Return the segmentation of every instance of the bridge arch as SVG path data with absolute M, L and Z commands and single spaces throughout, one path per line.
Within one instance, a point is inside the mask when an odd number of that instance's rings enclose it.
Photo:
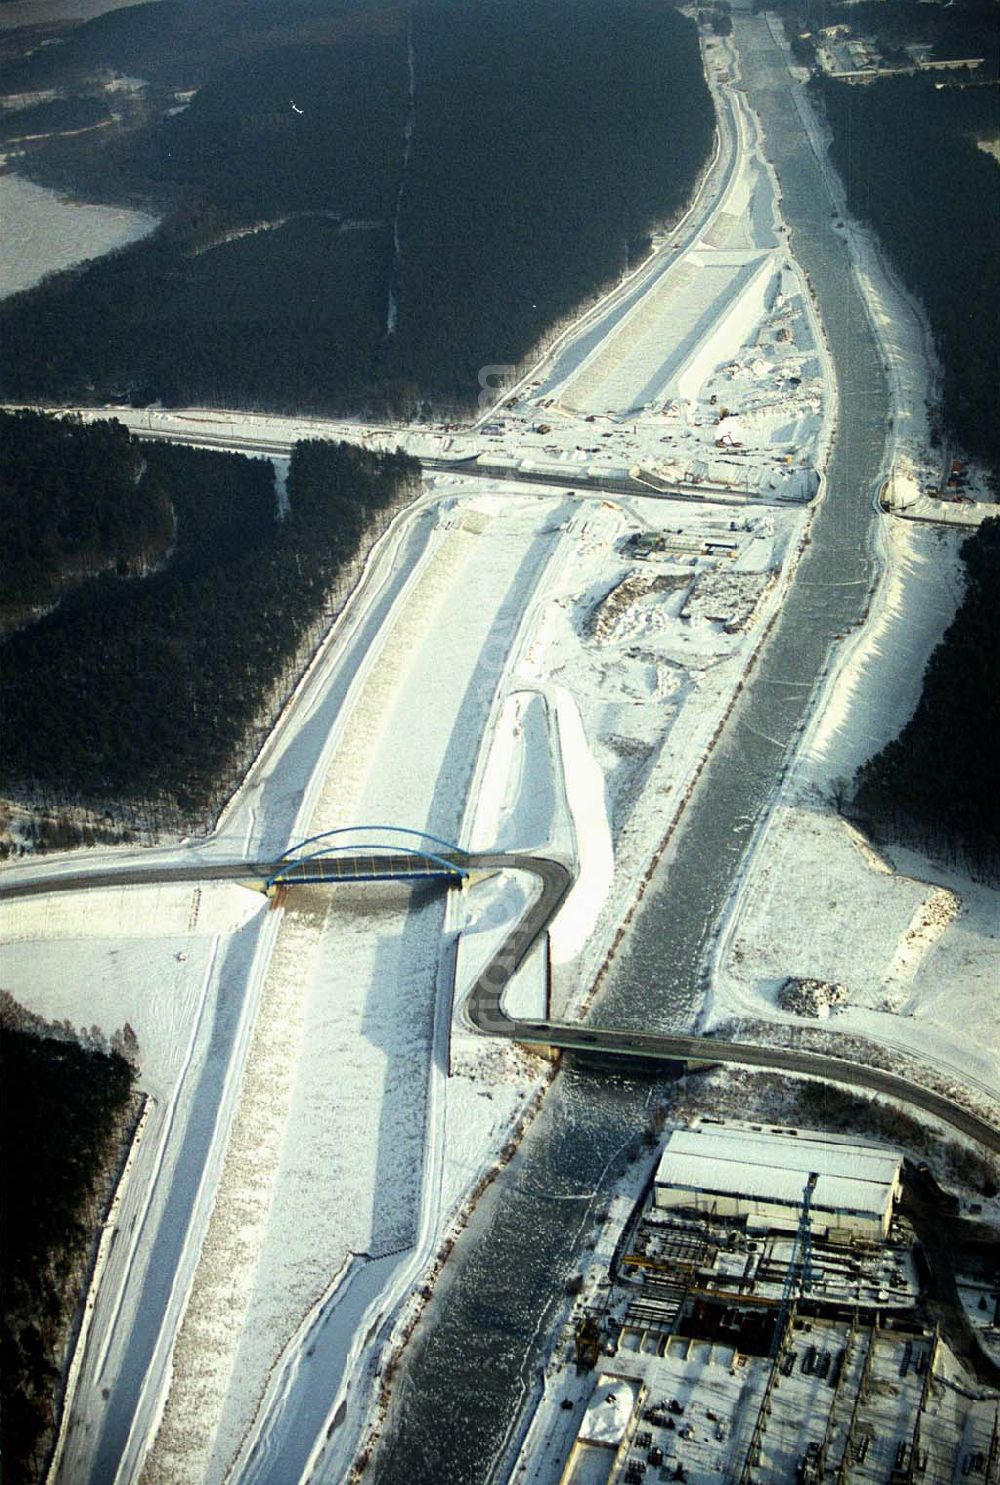
M 373 832 L 396 835 L 432 843 L 457 856 L 465 857 L 468 853 L 455 844 L 431 833 L 417 829 L 386 824 L 366 824 L 341 827 L 319 833 L 287 848 L 278 859 L 278 862 L 284 862 L 296 853 L 318 842 L 350 834 Z M 371 845 L 367 843 L 357 849 L 372 849 Z M 379 849 L 392 849 L 388 846 L 380 846 Z

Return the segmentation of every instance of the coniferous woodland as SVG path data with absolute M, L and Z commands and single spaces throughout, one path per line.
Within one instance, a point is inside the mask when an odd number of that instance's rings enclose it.
M 996 395 L 1000 380 L 1000 273 L 1000 216 L 997 212 L 997 165 L 976 144 L 996 137 L 996 101 L 993 87 L 940 86 L 940 77 L 904 76 L 881 80 L 872 87 L 853 87 L 824 77 L 815 82 L 833 134 L 831 157 L 845 184 L 851 213 L 874 227 L 907 288 L 925 305 L 942 367 L 941 412 L 945 432 L 956 439 L 963 450 L 982 458 L 1000 479 L 1000 424 L 996 416 Z
M 0 791 L 51 812 L 71 803 L 103 808 L 113 817 L 146 828 L 207 821 L 239 781 L 310 655 L 355 580 L 368 545 L 412 492 L 419 466 L 404 453 L 377 453 L 343 444 L 305 441 L 294 448 L 287 483 L 288 512 L 279 519 L 271 461 L 165 444 L 139 444 L 117 425 L 75 426 L 64 451 L 96 479 L 76 485 L 78 522 L 86 531 L 97 526 L 104 489 L 140 456 L 141 472 L 133 487 L 135 525 L 121 518 L 118 546 L 105 544 L 105 569 L 64 593 L 58 605 L 0 642 Z M 167 559 L 138 577 L 116 553 L 133 550 L 148 511 L 171 513 L 172 545 Z M 25 502 L 21 539 L 44 555 L 52 521 L 43 498 Z M 25 441 L 19 466 L 7 474 L 16 495 L 19 470 L 43 493 L 42 476 Z M 50 470 L 58 487 L 74 485 L 73 464 Z M 43 589 L 49 579 L 43 569 L 35 577 Z
M 0 1446 L 7 1485 L 31 1485 L 43 1476 L 46 1459 L 54 1444 L 59 1394 L 92 1261 L 94 1239 L 110 1199 L 137 1107 L 124 1033 L 116 1038 L 123 1050 L 110 1048 L 90 1032 L 81 1042 L 67 1026 L 50 1028 L 0 993 L 0 1105 L 3 1140 L 0 1179 L 5 1234 L 0 1253 L 3 1298 L 0 1337 Z
M 109 123 L 111 115 L 107 105 L 101 98 L 90 96 L 70 96 L 45 102 L 0 115 L 0 143 L 23 142 L 54 131 L 73 131 L 95 128 Z
M 141 449 L 122 425 L 110 421 L 88 425 L 27 411 L 0 415 L 0 628 L 13 627 L 78 583 L 112 568 L 121 575 L 145 570 L 163 558 L 172 539 L 173 521 L 169 500 L 153 481 L 140 480 L 143 464 Z
M 918 707 L 898 738 L 860 768 L 855 780 L 855 806 L 878 840 L 899 842 L 946 859 L 969 862 L 975 869 L 994 878 L 1000 870 L 1000 795 L 996 787 L 996 740 L 1000 732 L 1000 611 L 996 599 L 1000 586 L 1000 518 L 992 518 L 962 544 L 961 553 L 965 568 L 965 595 L 954 620 L 930 658 Z
M 88 266 L 70 270 L 0 306 L 0 396 L 88 403 L 131 399 L 410 417 L 427 402 L 460 412 L 477 406 L 483 366 L 518 364 L 561 318 L 615 279 L 647 249 L 650 230 L 681 210 L 710 151 L 715 119 L 702 73 L 694 23 L 655 0 L 417 0 L 411 7 L 319 0 L 279 6 L 268 0 L 165 0 L 102 17 L 0 74 L 0 89 L 82 86 L 100 64 L 151 81 L 133 115 L 110 128 L 39 142 L 18 164 L 36 179 L 86 196 L 155 207 L 166 215 L 154 236 Z

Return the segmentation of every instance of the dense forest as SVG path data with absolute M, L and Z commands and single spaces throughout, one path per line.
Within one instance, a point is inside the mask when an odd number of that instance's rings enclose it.
M 403 205 L 399 328 L 388 357 L 388 373 L 400 384 L 461 408 L 478 396 L 480 366 L 518 363 L 551 325 L 597 289 L 615 279 L 646 250 L 651 227 L 681 210 L 711 149 L 715 117 L 703 78 L 694 24 L 652 0 L 486 0 L 474 6 L 455 0 L 418 7 L 414 24 L 417 77 L 416 125 Z
M 70 25 L 57 34 L 58 22 L 28 30 L 30 45 L 0 65 L 0 92 L 29 93 L 52 88 L 83 88 L 109 72 L 144 80 L 154 90 L 198 87 L 218 68 L 238 57 L 265 57 L 277 47 L 295 43 L 320 47 L 348 37 L 395 31 L 405 22 L 405 6 L 398 0 L 159 0 L 153 5 L 139 3 L 103 13 L 84 24 Z M 39 46 L 38 30 L 48 31 Z
M 407 80 L 402 31 L 395 34 L 346 39 L 316 49 L 302 42 L 266 48 L 262 55 L 241 56 L 236 48 L 216 67 L 186 105 L 158 112 L 147 98 L 134 126 L 97 138 L 72 138 L 48 142 L 28 154 L 25 165 L 38 180 L 84 191 L 90 199 L 142 200 L 165 211 L 187 211 L 180 224 L 196 228 L 186 240 L 199 248 L 215 231 L 314 210 L 358 219 L 383 218 L 392 212 L 398 181 L 398 158 Z
M 145 570 L 164 556 L 172 538 L 173 516 L 167 495 L 152 482 L 140 479 L 143 461 L 140 447 L 120 424 L 108 421 L 84 425 L 69 419 L 59 420 L 31 411 L 12 413 L 0 411 L 0 632 L 23 621 L 32 609 L 48 604 L 69 587 L 112 567 L 121 575 Z
M 38 1022 L 5 996 L 0 1007 L 0 1126 L 4 1130 L 0 1183 L 4 1219 L 0 1266 L 3 1300 L 0 1322 L 0 1444 L 6 1485 L 36 1485 L 54 1441 L 61 1377 L 92 1254 L 92 1246 L 121 1162 L 123 1139 L 134 1117 L 133 1066 L 117 1051 L 82 1045 L 61 1029 L 58 1038 L 34 1029 Z
M 984 459 L 1000 477 L 1000 425 L 994 411 L 1000 378 L 1000 273 L 1000 214 L 996 211 L 998 164 L 977 148 L 977 139 L 996 135 L 996 98 L 991 88 L 942 87 L 926 76 L 886 79 L 871 87 L 855 87 L 823 78 L 814 83 L 833 132 L 832 159 L 845 184 L 850 211 L 875 227 L 904 283 L 925 305 L 943 370 L 941 410 L 945 429 L 968 452 Z
M 109 122 L 112 116 L 107 104 L 102 98 L 84 95 L 57 98 L 9 112 L 0 115 L 0 142 L 6 143 L 23 140 L 55 131 L 72 131 L 92 128 Z
M 1000 869 L 1000 793 L 996 786 L 996 741 L 1000 733 L 1000 555 L 1000 518 L 992 518 L 962 544 L 961 554 L 965 569 L 965 595 L 954 620 L 928 662 L 920 703 L 899 737 L 859 769 L 855 782 L 855 805 L 878 840 L 901 842 L 947 860 L 969 861 L 976 870 L 995 877 Z
M 167 503 L 176 531 L 170 561 L 139 579 L 111 569 L 76 587 L 51 611 L 7 637 L 0 647 L 0 791 L 49 811 L 70 803 L 102 807 L 114 817 L 149 828 L 208 822 L 242 775 L 356 575 L 368 544 L 412 491 L 419 467 L 403 453 L 379 454 L 342 444 L 306 441 L 293 449 L 287 484 L 288 512 L 280 519 L 271 462 L 166 444 L 141 445 L 144 466 L 137 488 L 155 507 Z M 110 448 L 103 426 L 95 430 L 95 449 Z
M 0 87 L 85 80 L 99 64 L 153 80 L 132 123 L 37 143 L 18 163 L 33 178 L 99 198 L 153 205 L 166 214 L 156 234 L 100 261 L 56 276 L 0 306 L 0 396 L 88 403 L 125 399 L 411 416 L 426 402 L 460 411 L 476 406 L 482 366 L 518 364 L 561 317 L 616 278 L 646 250 L 651 229 L 683 208 L 711 148 L 714 120 L 692 21 L 654 0 L 421 0 L 409 9 L 305 0 L 290 8 L 246 0 L 227 49 L 203 0 L 165 0 L 76 28 L 63 44 L 0 74 Z M 176 89 L 198 88 L 188 105 L 175 103 Z M 200 55 L 190 41 L 201 25 L 207 40 Z

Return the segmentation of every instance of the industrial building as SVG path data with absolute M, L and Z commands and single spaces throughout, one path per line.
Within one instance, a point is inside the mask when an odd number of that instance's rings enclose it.
M 703 1485 L 950 1485 L 963 1481 L 1000 1485 L 1000 1394 L 952 1344 L 926 1307 L 927 1258 L 914 1229 L 914 1168 L 887 1147 L 815 1131 L 707 1119 L 672 1132 L 639 1194 L 612 1211 L 562 1339 L 545 1367 L 544 1397 L 520 1452 L 513 1485 L 649 1485 L 668 1480 Z M 974 1223 L 969 1240 L 983 1240 Z
M 672 1480 L 704 1485 L 947 1485 L 966 1480 L 1000 1485 L 1000 1395 L 961 1353 L 926 1304 L 929 1263 L 913 1226 L 914 1171 L 891 1149 L 820 1132 L 706 1119 L 673 1133 L 626 1216 L 613 1208 L 573 1312 L 544 1372 L 544 1396 L 510 1479 L 522 1485 L 651 1485 Z
M 805 1185 L 813 1175 L 810 1215 L 813 1233 L 831 1242 L 880 1241 L 887 1236 L 894 1206 L 901 1191 L 902 1156 L 884 1147 L 847 1140 L 832 1134 L 704 1120 L 689 1128 L 675 1130 L 670 1135 L 653 1179 L 653 1207 L 659 1211 L 690 1210 L 710 1219 L 745 1222 L 750 1231 L 794 1231 L 799 1221 Z

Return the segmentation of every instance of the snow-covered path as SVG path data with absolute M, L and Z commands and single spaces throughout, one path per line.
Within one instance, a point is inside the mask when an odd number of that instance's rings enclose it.
M 408 79 L 408 93 L 399 184 L 393 222 L 393 260 L 388 297 L 386 333 L 390 338 L 395 332 L 398 314 L 398 290 L 402 257 L 402 244 L 400 228 L 402 212 L 405 198 L 413 135 L 416 123 L 416 63 L 413 36 L 413 14 L 411 10 L 408 17 L 406 35 Z

